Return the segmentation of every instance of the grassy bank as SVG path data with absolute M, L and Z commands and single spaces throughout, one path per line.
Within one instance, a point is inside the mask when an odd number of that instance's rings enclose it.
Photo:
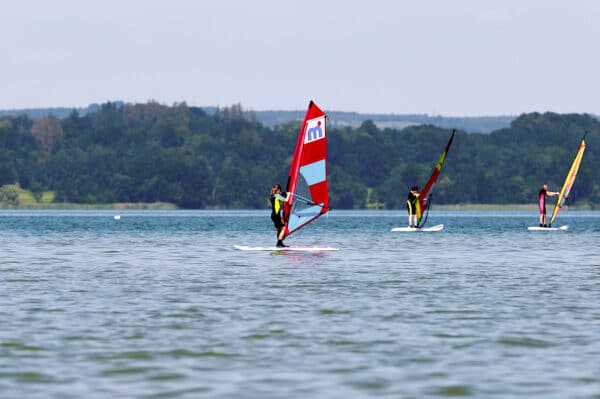
M 33 210 L 37 209 L 42 210 L 52 210 L 50 209 L 65 210 L 172 210 L 179 209 L 176 205 L 169 203 L 158 202 L 156 203 L 121 203 L 99 204 L 87 204 L 65 203 L 41 203 L 27 204 L 11 205 L 1 204 L 0 209 L 12 209 Z
M 97 210 L 108 209 L 116 209 L 120 210 L 129 209 L 168 210 L 179 209 L 176 205 L 169 203 L 162 202 L 148 203 L 121 203 L 99 204 L 89 204 L 67 203 L 55 202 L 56 197 L 54 192 L 50 191 L 34 194 L 32 191 L 23 189 L 17 184 L 0 186 L 0 209 L 74 209 L 79 210 L 92 209 Z

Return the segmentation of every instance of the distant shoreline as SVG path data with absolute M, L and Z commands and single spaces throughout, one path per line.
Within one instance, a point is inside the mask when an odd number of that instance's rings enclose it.
M 0 204 L 0 209 L 5 210 L 54 210 L 52 209 L 59 210 L 173 210 L 180 209 L 174 204 L 162 202 L 158 202 L 154 203 L 122 203 L 100 204 L 88 204 L 66 203 L 29 203 L 22 205 L 14 205 Z
M 513 211 L 517 210 L 522 211 L 538 211 L 538 204 L 459 204 L 453 205 L 448 204 L 444 205 L 436 205 L 432 207 L 432 209 L 445 210 L 474 210 L 472 211 L 481 210 L 498 210 Z M 563 206 L 563 210 L 594 210 L 600 209 L 600 207 L 587 204 L 585 205 L 567 205 Z M 547 212 L 550 214 L 555 204 L 547 204 Z
M 247 209 L 233 209 L 214 207 L 198 209 L 189 209 L 181 208 L 171 203 L 158 202 L 154 203 L 122 203 L 100 204 L 53 203 L 29 203 L 17 206 L 13 205 L 0 204 L 0 210 L 201 210 L 230 211 L 249 210 Z M 433 211 L 439 210 L 446 211 L 537 211 L 538 204 L 436 204 L 430 209 Z M 577 205 L 565 206 L 565 209 L 576 210 L 592 210 L 600 208 L 600 207 L 585 205 Z M 406 209 L 378 208 L 380 209 L 334 209 L 336 210 L 379 211 L 377 210 L 394 211 L 402 211 Z M 552 211 L 553 205 L 548 205 L 548 212 Z
M 434 210 L 508 210 L 513 210 L 532 211 L 538 209 L 538 204 L 442 204 L 433 204 L 431 209 Z M 551 212 L 552 207 L 548 206 L 548 208 Z

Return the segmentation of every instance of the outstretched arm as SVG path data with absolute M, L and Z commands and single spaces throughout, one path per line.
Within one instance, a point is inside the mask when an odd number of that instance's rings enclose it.
M 284 196 L 281 194 L 275 194 L 275 197 L 281 200 L 281 201 L 288 202 L 291 196 L 291 192 L 287 192 L 285 196 Z

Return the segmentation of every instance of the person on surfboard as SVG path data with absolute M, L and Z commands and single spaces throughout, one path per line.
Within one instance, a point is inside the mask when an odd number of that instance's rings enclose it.
M 283 208 L 283 203 L 288 201 L 290 197 L 290 193 L 288 193 L 284 196 L 282 193 L 282 189 L 280 184 L 274 184 L 271 189 L 271 195 L 270 199 L 272 208 L 271 218 L 274 224 L 277 231 L 277 240 L 276 247 L 287 247 L 283 242 L 285 231 L 285 222 Z
M 409 227 L 417 228 L 417 209 L 419 194 L 419 189 L 417 185 L 413 186 L 408 194 L 407 202 L 408 218 L 408 223 Z
M 546 217 L 546 196 L 555 196 L 561 194 L 558 192 L 547 191 L 549 190 L 547 184 L 543 184 L 539 193 L 539 209 L 540 213 L 539 224 L 540 227 L 548 227 Z

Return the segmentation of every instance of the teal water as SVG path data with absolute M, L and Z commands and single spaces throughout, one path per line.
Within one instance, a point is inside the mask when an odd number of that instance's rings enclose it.
M 439 233 L 391 233 L 389 228 L 406 224 L 405 212 L 370 212 L 334 211 L 287 239 L 291 245 L 324 244 L 339 247 L 340 252 L 312 253 L 237 252 L 232 245 L 273 245 L 275 235 L 267 212 L 248 211 L 123 211 L 119 221 L 109 211 L 2 211 L 0 219 L 0 398 L 420 398 L 453 397 L 496 398 L 600 398 L 600 212 L 562 211 L 559 224 L 569 224 L 568 232 L 527 232 L 526 227 L 537 222 L 536 212 L 431 212 L 430 224 L 444 223 L 447 227 Z

